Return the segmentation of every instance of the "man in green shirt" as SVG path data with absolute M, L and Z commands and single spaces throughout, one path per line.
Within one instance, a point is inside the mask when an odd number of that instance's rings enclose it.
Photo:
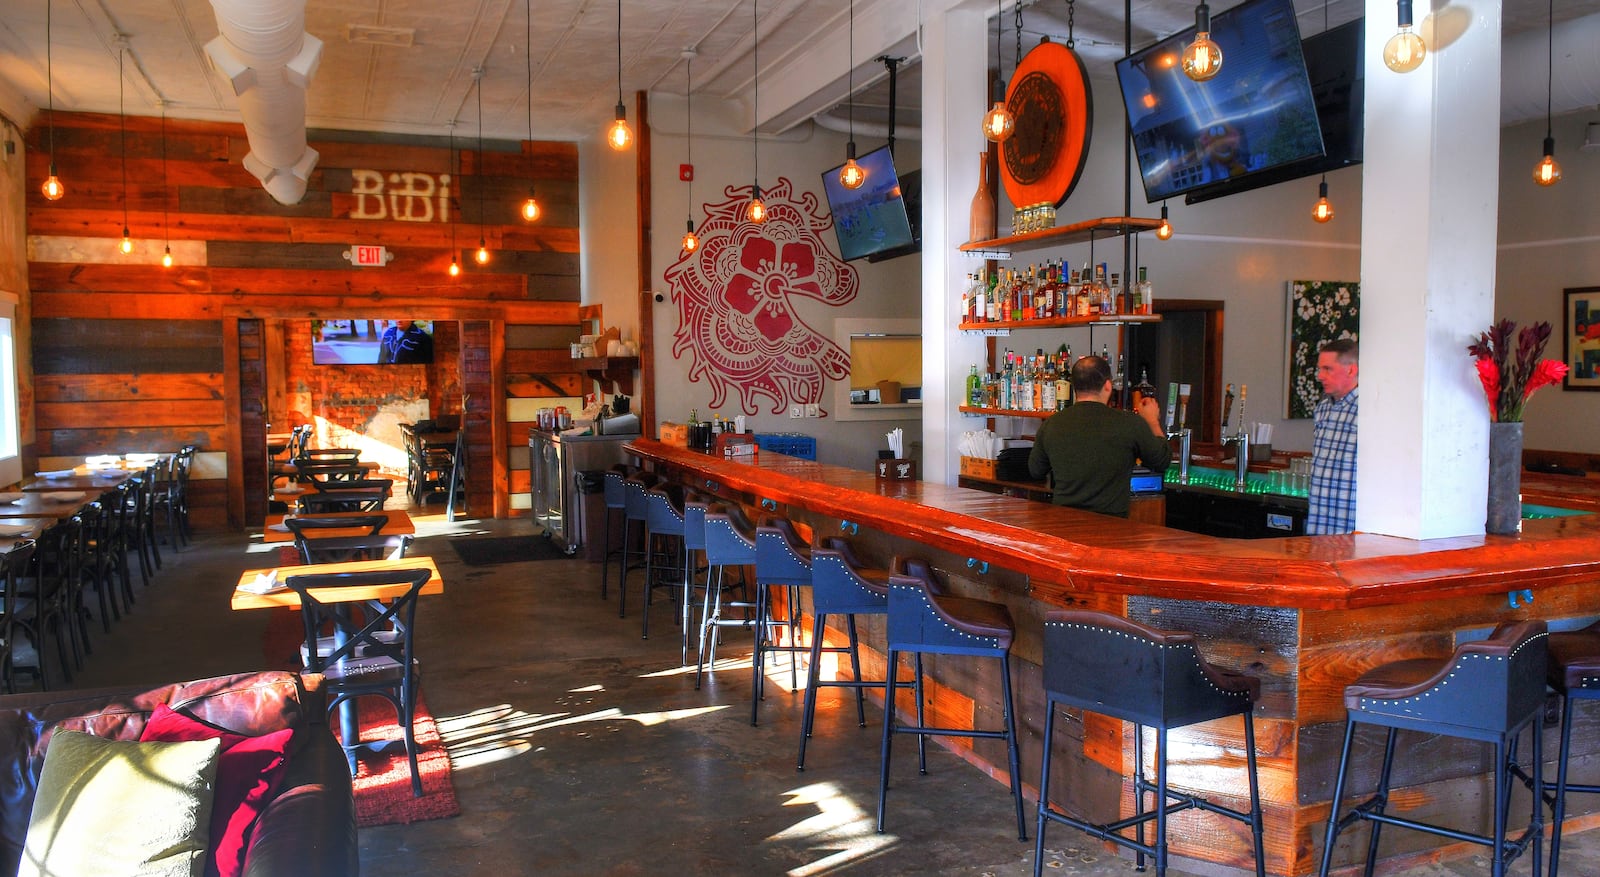
M 1137 413 L 1110 409 L 1107 404 L 1113 392 L 1111 369 L 1106 359 L 1096 356 L 1084 356 L 1072 366 L 1069 377 L 1076 399 L 1075 404 L 1045 420 L 1039 429 L 1029 457 L 1029 471 L 1035 477 L 1052 476 L 1053 503 L 1126 518 L 1129 508 L 1129 479 L 1136 460 L 1157 473 L 1166 470 L 1172 454 L 1159 420 L 1159 406 L 1153 398 L 1142 399 Z

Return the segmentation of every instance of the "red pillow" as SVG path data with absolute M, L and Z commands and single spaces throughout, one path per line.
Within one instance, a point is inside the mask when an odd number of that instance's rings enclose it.
M 285 729 L 257 737 L 250 737 L 226 731 L 159 704 L 139 737 L 141 741 L 177 742 L 214 739 L 221 740 L 210 829 L 210 853 L 206 865 L 207 876 L 236 877 L 242 873 L 250 835 L 256 821 L 286 770 L 293 729 Z

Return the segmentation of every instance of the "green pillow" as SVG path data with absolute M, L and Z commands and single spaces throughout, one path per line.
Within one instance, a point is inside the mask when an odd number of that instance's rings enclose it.
M 35 797 L 18 877 L 128 877 L 201 875 L 206 858 L 214 780 L 220 744 L 218 740 L 165 743 L 109 740 L 82 733 L 59 729 L 50 740 Z

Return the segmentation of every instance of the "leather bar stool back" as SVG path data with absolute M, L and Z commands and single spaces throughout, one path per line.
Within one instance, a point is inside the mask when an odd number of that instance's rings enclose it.
M 647 512 L 646 491 L 660 480 L 653 473 L 638 471 L 624 480 L 624 529 L 619 586 L 619 618 L 625 616 L 626 606 L 626 582 L 629 571 L 636 568 L 644 568 L 648 551 L 648 541 L 645 523 Z M 630 547 L 638 534 L 638 544 Z
M 801 587 L 809 587 L 812 582 L 811 548 L 798 534 L 789 520 L 781 518 L 767 518 L 756 528 L 756 616 L 757 620 L 756 643 L 752 658 L 752 690 L 751 725 L 757 725 L 759 702 L 764 699 L 766 658 L 769 653 L 782 652 L 790 654 L 791 690 L 798 690 L 798 654 L 809 649 L 799 644 L 799 593 Z M 786 592 L 786 610 L 783 618 L 774 617 L 770 590 L 774 587 L 784 587 Z M 788 629 L 787 642 L 781 645 L 774 634 L 777 629 Z
M 700 688 L 705 668 L 709 663 L 714 669 L 716 647 L 721 627 L 747 627 L 751 625 L 749 613 L 755 606 L 747 598 L 743 601 L 724 601 L 724 594 L 727 589 L 726 572 L 729 567 L 738 568 L 743 581 L 743 568 L 753 566 L 756 560 L 756 530 L 737 507 L 718 504 L 706 508 L 703 520 L 704 549 L 708 566 L 708 593 L 702 605 L 695 687 Z M 725 610 L 740 610 L 746 613 L 742 619 L 725 616 Z
M 922 578 L 894 575 L 889 578 L 885 699 L 885 715 L 881 749 L 877 831 L 884 833 L 893 737 L 898 733 L 925 736 L 961 736 L 976 739 L 1004 739 L 1006 746 L 1019 840 L 1026 840 L 1009 654 L 1016 630 L 1008 609 L 1004 605 L 976 599 L 936 594 Z M 920 709 L 923 698 L 919 689 L 917 725 L 900 726 L 895 709 L 898 657 L 905 653 L 959 655 L 999 659 L 1002 679 L 1004 728 L 998 729 L 962 728 L 927 726 Z M 919 772 L 926 774 L 926 761 L 919 763 Z
M 624 464 L 617 464 L 603 474 L 605 516 L 602 540 L 602 599 L 607 599 L 608 592 L 609 571 L 613 556 L 621 556 L 621 549 L 612 550 L 612 532 L 613 520 L 624 515 L 626 507 L 626 492 L 625 479 L 640 470 L 635 467 Z M 626 527 L 626 518 L 622 526 Z
M 1264 875 L 1262 821 L 1252 712 L 1260 691 L 1260 680 L 1212 665 L 1199 654 L 1193 634 L 1161 631 L 1119 616 L 1099 612 L 1055 610 L 1045 615 L 1043 676 L 1047 711 L 1039 788 L 1034 866 L 1035 877 L 1042 873 L 1044 834 L 1049 822 L 1067 825 L 1134 851 L 1138 870 L 1144 870 L 1146 855 L 1155 858 L 1157 877 L 1165 875 L 1168 861 L 1167 816 L 1185 809 L 1200 809 L 1244 823 L 1250 829 L 1257 877 Z M 1134 818 L 1096 824 L 1050 807 L 1052 736 L 1059 707 L 1070 707 L 1134 723 Z M 1172 791 L 1168 782 L 1168 730 L 1237 715 L 1243 717 L 1250 810 L 1245 812 L 1218 805 L 1197 796 Z M 1150 783 L 1144 775 L 1143 740 L 1145 727 L 1154 729 L 1156 738 L 1156 782 Z M 1155 822 L 1154 844 L 1144 844 L 1144 825 Z M 1154 793 L 1155 810 L 1145 811 L 1145 796 Z M 1128 827 L 1137 829 L 1134 839 L 1121 834 Z
M 1551 633 L 1548 638 L 1549 660 L 1547 682 L 1562 698 L 1562 714 L 1556 785 L 1553 808 L 1549 871 L 1550 877 L 1558 877 L 1563 821 L 1566 811 L 1566 798 L 1569 793 L 1600 794 L 1600 784 L 1579 784 L 1569 782 L 1569 776 L 1573 715 L 1576 702 L 1600 700 L 1600 621 L 1580 630 Z
M 647 549 L 645 563 L 644 609 L 642 624 L 642 638 L 648 638 L 649 614 L 654 591 L 659 587 L 674 589 L 688 589 L 691 577 L 684 542 L 685 525 L 684 518 L 684 489 L 678 484 L 658 484 L 645 492 L 646 516 L 645 520 Z M 680 577 L 675 579 L 668 574 L 673 567 L 677 568 Z M 683 651 L 686 664 L 686 640 Z
M 797 765 L 799 772 L 805 769 L 807 743 L 813 732 L 818 690 L 823 687 L 854 689 L 859 727 L 866 727 L 864 692 L 867 687 L 877 688 L 885 684 L 880 680 L 868 681 L 863 678 L 858 649 L 857 615 L 888 615 L 888 569 L 870 568 L 856 557 L 848 541 L 834 536 L 824 541 L 824 547 L 812 551 L 812 587 L 813 627 Z M 849 680 L 824 680 L 820 678 L 821 658 L 824 651 L 849 654 L 852 672 Z M 843 647 L 824 647 L 824 633 L 828 617 L 844 615 L 848 645 Z
M 1541 731 L 1547 664 L 1547 631 L 1543 620 L 1501 623 L 1486 640 L 1463 643 L 1446 659 L 1415 659 L 1376 666 L 1344 689 L 1347 724 L 1319 874 L 1327 877 L 1339 833 L 1360 820 L 1373 823 L 1366 856 L 1365 874 L 1373 874 L 1382 825 L 1393 825 L 1488 847 L 1492 877 L 1503 877 L 1508 864 L 1524 852 L 1531 853 L 1532 872 L 1539 875 L 1543 827 L 1542 736 Z M 1399 729 L 1470 739 L 1494 744 L 1493 824 L 1490 835 L 1474 834 L 1388 813 L 1391 777 Z M 1352 807 L 1343 806 L 1347 768 L 1358 722 L 1388 728 L 1383 763 L 1374 794 Z M 1532 814 L 1525 829 L 1514 839 L 1506 838 L 1511 779 L 1516 772 L 1516 740 L 1523 730 L 1531 730 Z

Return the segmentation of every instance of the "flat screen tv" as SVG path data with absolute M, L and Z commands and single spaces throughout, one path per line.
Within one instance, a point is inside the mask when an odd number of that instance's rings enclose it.
M 312 320 L 312 361 L 318 365 L 380 364 L 424 364 L 433 362 L 432 321 L 400 319 L 336 319 L 338 320 Z
M 1223 51 L 1221 72 L 1208 82 L 1193 82 L 1183 72 L 1178 59 L 1184 46 L 1193 41 L 1192 27 L 1118 61 L 1117 70 L 1147 200 L 1153 202 L 1219 186 L 1237 186 L 1253 175 L 1322 158 L 1325 154 L 1321 126 L 1291 0 L 1251 0 L 1212 16 L 1211 37 Z
M 895 170 L 891 153 L 886 145 L 856 159 L 866 172 L 865 182 L 859 189 L 845 189 L 838 181 L 839 166 L 823 173 L 822 179 L 832 215 L 841 257 L 847 261 L 863 258 L 875 261 L 918 251 L 918 240 L 914 234 L 905 192 Z

